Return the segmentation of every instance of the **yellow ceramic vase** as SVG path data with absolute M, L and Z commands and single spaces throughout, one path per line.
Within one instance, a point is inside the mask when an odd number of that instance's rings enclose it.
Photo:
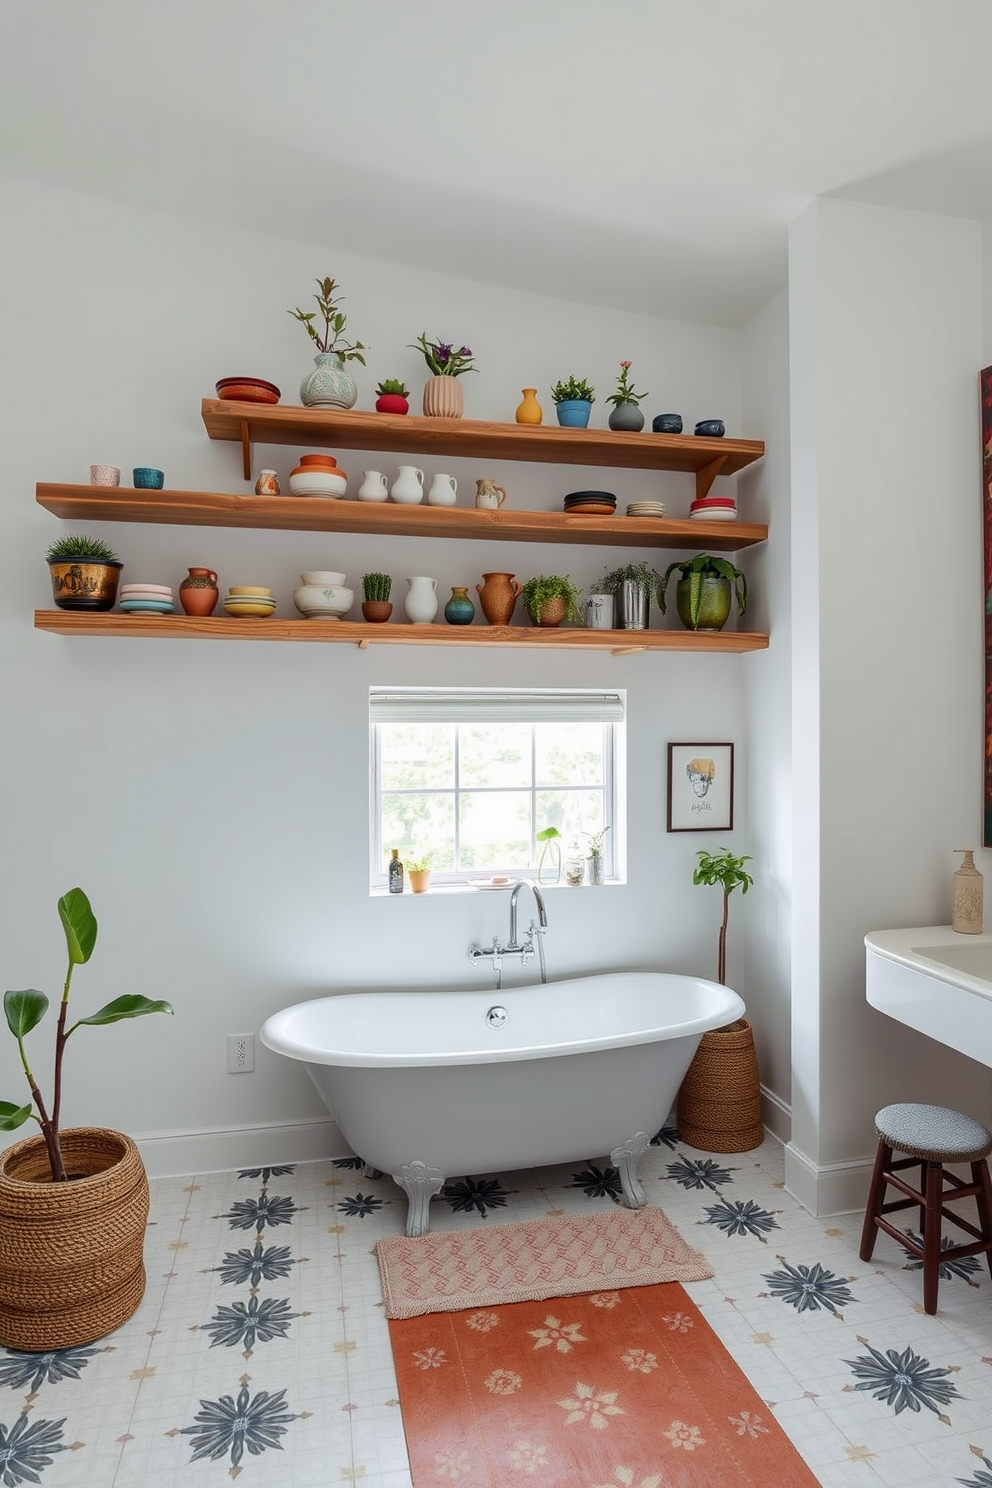
M 523 424 L 533 424 L 538 425 L 542 423 L 543 413 L 541 406 L 537 400 L 535 388 L 524 388 L 522 392 L 523 398 L 516 410 L 515 415 L 516 422 Z

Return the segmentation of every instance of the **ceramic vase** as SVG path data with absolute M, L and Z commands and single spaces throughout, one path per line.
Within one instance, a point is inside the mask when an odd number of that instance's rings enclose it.
M 300 387 L 300 396 L 302 404 L 307 407 L 325 407 L 347 409 L 352 408 L 357 400 L 357 386 L 346 370 L 344 360 L 337 353 L 325 352 L 314 355 L 315 368 L 303 378 Z
M 482 608 L 489 625 L 509 625 L 522 586 L 512 573 L 503 572 L 483 573 L 484 584 L 476 586 Z
M 364 471 L 363 480 L 357 492 L 357 499 L 361 501 L 376 502 L 384 502 L 388 500 L 389 492 L 388 483 L 384 474 L 377 471 Z
M 438 473 L 433 476 L 426 498 L 427 505 L 436 506 L 452 506 L 456 504 L 457 494 L 457 480 L 449 475 Z
M 644 415 L 637 404 L 632 402 L 624 402 L 614 406 L 608 418 L 608 425 L 611 430 L 638 432 L 643 429 L 645 421 Z
M 49 559 L 47 560 L 50 571 L 54 603 L 59 609 L 105 611 L 111 610 L 116 602 L 119 581 L 123 563 L 118 560 L 97 561 L 81 559 Z
M 448 624 L 455 625 L 470 625 L 475 617 L 475 606 L 468 594 L 466 586 L 453 586 L 450 597 L 444 608 L 444 617 Z
M 411 466 L 399 466 L 398 474 L 390 490 L 391 499 L 395 502 L 403 504 L 419 504 L 423 501 L 424 472 L 418 468 Z
M 459 418 L 463 415 L 463 390 L 460 383 L 456 377 L 442 375 L 431 378 L 425 385 L 423 392 L 423 412 L 425 416 L 436 417 Z
M 217 573 L 207 567 L 190 567 L 186 576 L 179 585 L 179 600 L 186 615 L 201 617 L 210 616 L 216 607 L 219 597 Z
M 556 412 L 559 425 L 565 427 L 575 427 L 584 428 L 588 426 L 592 405 L 588 400 L 564 400 L 556 404 Z
M 437 582 L 434 578 L 426 576 L 408 577 L 408 592 L 404 601 L 404 608 L 408 620 L 415 624 L 429 624 L 435 619 L 438 609 Z
M 538 425 L 542 423 L 543 415 L 543 410 L 537 399 L 535 388 L 523 388 L 522 393 L 522 400 L 515 412 L 515 419 L 517 423 Z

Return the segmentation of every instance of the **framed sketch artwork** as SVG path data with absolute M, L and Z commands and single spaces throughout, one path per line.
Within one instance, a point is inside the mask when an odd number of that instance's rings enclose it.
M 734 743 L 695 743 L 669 742 L 668 748 L 667 830 L 671 832 L 688 831 L 727 831 L 733 828 L 734 782 Z

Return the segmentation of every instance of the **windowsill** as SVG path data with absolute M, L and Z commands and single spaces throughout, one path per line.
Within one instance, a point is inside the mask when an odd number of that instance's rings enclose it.
M 370 886 L 369 896 L 373 898 L 418 898 L 441 895 L 477 897 L 484 893 L 497 899 L 501 893 L 509 897 L 510 885 L 505 889 L 479 890 L 468 884 L 456 883 L 433 884 L 421 894 L 414 894 L 407 884 L 402 895 L 391 895 L 386 886 Z M 606 879 L 602 885 L 584 884 L 580 885 L 554 884 L 537 884 L 532 879 L 523 881 L 535 884 L 542 894 L 562 892 L 575 893 L 584 890 L 621 887 L 625 886 L 625 881 L 618 878 Z

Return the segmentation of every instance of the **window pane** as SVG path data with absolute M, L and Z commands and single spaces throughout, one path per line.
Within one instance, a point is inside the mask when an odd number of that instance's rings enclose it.
M 575 842 L 585 854 L 589 841 L 585 834 L 599 831 L 603 823 L 603 800 L 601 792 L 590 790 L 564 792 L 536 791 L 537 831 L 549 826 L 555 826 L 561 835 L 563 852 Z
M 454 789 L 454 725 L 402 724 L 384 726 L 381 731 L 381 769 L 383 790 L 437 788 Z
M 464 792 L 460 799 L 461 868 L 479 871 L 510 868 L 528 868 L 531 864 L 532 833 L 530 792 L 500 792 Z
M 454 865 L 454 797 L 449 794 L 425 792 L 400 795 L 385 795 L 382 802 L 382 836 L 384 861 L 388 861 L 391 847 L 399 847 L 401 859 L 432 853 L 432 867 L 438 871 L 450 871 Z
M 603 740 L 604 732 L 602 724 L 543 723 L 535 726 L 535 761 L 536 781 L 537 785 L 601 785 L 603 777 Z
M 462 786 L 513 788 L 529 787 L 531 782 L 531 748 L 532 726 L 528 724 L 491 723 L 472 726 L 460 725 L 459 730 L 459 771 Z

